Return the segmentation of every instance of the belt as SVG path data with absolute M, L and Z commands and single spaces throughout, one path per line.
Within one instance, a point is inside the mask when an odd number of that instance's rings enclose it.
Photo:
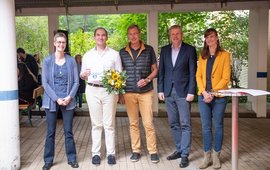
M 88 85 L 96 87 L 105 87 L 103 85 L 91 83 L 88 83 Z

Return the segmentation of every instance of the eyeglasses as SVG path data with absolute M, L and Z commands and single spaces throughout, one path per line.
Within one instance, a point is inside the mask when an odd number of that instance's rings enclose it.
M 66 44 L 66 42 L 64 41 L 56 41 L 57 44 Z
M 140 34 L 138 33 L 128 33 L 128 36 L 138 36 Z

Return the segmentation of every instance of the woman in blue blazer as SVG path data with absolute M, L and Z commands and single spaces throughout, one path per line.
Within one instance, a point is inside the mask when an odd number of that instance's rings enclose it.
M 55 137 L 57 114 L 60 108 L 62 112 L 64 131 L 65 139 L 65 146 L 68 163 L 73 168 L 78 168 L 79 166 L 77 162 L 76 153 L 76 149 L 72 129 L 73 119 L 75 104 L 75 97 L 79 84 L 78 71 L 76 62 L 74 58 L 66 54 L 65 55 L 66 41 L 67 39 L 64 33 L 55 33 L 54 40 L 55 52 L 44 59 L 42 68 L 42 84 L 45 91 L 43 97 L 43 108 L 45 109 L 47 126 L 47 133 L 44 152 L 44 159 L 45 165 L 43 166 L 43 170 L 48 170 L 52 167 L 53 163 L 55 148 Z

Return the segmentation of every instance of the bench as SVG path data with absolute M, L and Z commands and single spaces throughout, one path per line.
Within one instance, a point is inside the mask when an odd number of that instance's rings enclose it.
M 41 116 L 42 119 L 43 117 L 40 109 L 41 107 L 41 100 L 42 102 L 41 96 L 43 95 L 44 91 L 43 85 L 38 87 L 33 90 L 33 96 L 34 102 L 32 103 L 23 104 L 19 104 L 19 112 L 21 115 L 26 114 L 28 117 L 29 122 L 31 126 L 33 126 L 32 123 L 31 119 L 32 117 L 32 109 L 35 109 L 37 105 L 38 106 L 39 112 Z

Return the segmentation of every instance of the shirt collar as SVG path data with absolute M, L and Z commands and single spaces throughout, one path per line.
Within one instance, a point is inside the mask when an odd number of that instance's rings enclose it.
M 181 42 L 178 47 L 177 49 L 180 49 L 181 48 L 182 42 Z M 174 49 L 176 48 L 172 45 L 174 44 L 171 44 L 171 48 Z
M 108 51 L 108 46 L 106 46 L 104 50 L 104 51 Z M 94 48 L 95 51 L 97 51 L 96 45 Z

